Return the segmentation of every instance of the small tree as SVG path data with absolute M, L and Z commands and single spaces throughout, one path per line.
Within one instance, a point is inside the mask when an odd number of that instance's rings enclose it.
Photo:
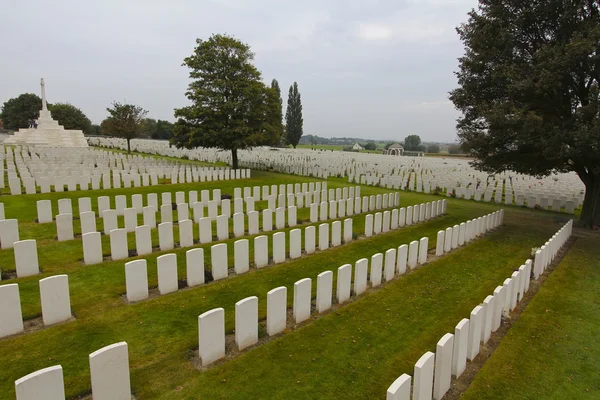
M 373 142 L 368 142 L 364 145 L 364 149 L 367 150 L 376 150 L 376 144 Z
M 455 155 L 458 154 L 463 154 L 463 151 L 460 144 L 451 144 L 448 149 L 448 153 L 451 154 Z
M 416 135 L 410 135 L 405 138 L 404 143 L 404 150 L 409 151 L 420 151 L 421 140 L 420 136 Z
M 142 123 L 147 113 L 148 112 L 141 107 L 130 104 L 122 104 L 118 102 L 114 102 L 110 108 L 106 108 L 110 115 L 110 116 L 102 122 L 101 127 L 103 134 L 123 138 L 127 140 L 127 150 L 130 154 L 130 140 L 139 136 L 142 124 Z
M 48 106 L 53 118 L 66 129 L 71 130 L 81 130 L 86 134 L 90 134 L 92 130 L 92 124 L 88 117 L 78 108 L 68 103 L 56 103 Z
M 440 148 L 439 144 L 429 144 L 427 147 L 427 152 L 430 153 L 438 153 L 440 152 Z
M 17 130 L 21 128 L 27 128 L 29 125 L 29 121 L 33 120 L 37 118 L 42 107 L 42 101 L 40 97 L 34 94 L 26 93 L 15 98 L 11 98 L 3 104 L 0 114 L 0 120 L 2 118 L 4 129 Z
M 303 120 L 302 111 L 301 96 L 298 90 L 298 86 L 295 81 L 289 90 L 286 117 L 286 136 L 288 143 L 292 145 L 295 149 L 298 144 L 303 133 Z

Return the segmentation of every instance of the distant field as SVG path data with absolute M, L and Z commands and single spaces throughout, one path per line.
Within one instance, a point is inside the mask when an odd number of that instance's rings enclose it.
M 304 145 L 299 145 L 296 147 L 301 148 L 310 149 L 323 150 L 342 151 L 345 146 L 341 145 L 311 145 L 308 144 Z M 359 152 L 364 153 L 374 153 L 379 154 L 381 153 L 381 149 L 383 149 L 383 145 L 376 150 L 362 150 Z

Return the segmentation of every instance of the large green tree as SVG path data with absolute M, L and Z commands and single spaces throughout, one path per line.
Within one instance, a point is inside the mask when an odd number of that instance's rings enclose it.
M 155 119 L 149 118 L 144 118 L 141 122 L 139 135 L 140 137 L 149 138 L 153 137 L 156 133 L 157 127 L 157 122 Z
M 477 157 L 474 166 L 484 171 L 495 172 L 510 170 L 542 177 L 555 172 L 575 171 L 586 186 L 586 191 L 581 220 L 583 226 L 600 226 L 600 14 L 598 1 L 584 0 L 538 0 L 534 1 L 480 0 L 478 9 L 470 11 L 468 21 L 456 29 L 465 46 L 465 54 L 459 61 L 458 88 L 451 92 L 450 98 L 463 115 L 458 120 L 458 135 L 464 149 Z
M 118 102 L 113 102 L 112 107 L 106 108 L 110 116 L 101 123 L 101 130 L 104 135 L 119 137 L 127 140 L 127 146 L 128 154 L 130 151 L 130 140 L 139 136 L 143 126 L 143 122 L 147 113 L 142 107 L 131 104 L 122 104 Z
M 192 105 L 175 110 L 176 123 L 173 128 L 171 143 L 181 148 L 210 147 L 231 151 L 233 169 L 238 167 L 238 150 L 267 143 L 276 136 L 274 120 L 276 92 L 261 81 L 261 74 L 252 63 L 254 56 L 248 45 L 231 36 L 216 34 L 207 40 L 197 39 L 197 45 L 192 55 L 184 59 L 184 65 L 189 68 L 191 81 L 186 94 Z
M 15 98 L 11 98 L 3 104 L 0 114 L 5 129 L 16 130 L 29 127 L 29 121 L 30 121 L 38 118 L 42 105 L 42 101 L 40 97 L 34 94 L 28 93 L 24 93 Z
M 167 140 L 171 139 L 172 135 L 173 125 L 171 122 L 164 120 L 160 120 L 159 118 L 156 125 L 156 129 L 153 136 L 151 137 L 154 139 Z
M 295 149 L 298 144 L 303 134 L 303 122 L 302 109 L 301 96 L 299 92 L 297 83 L 295 82 L 289 88 L 287 108 L 285 117 L 286 121 L 286 137 L 287 143 L 291 144 Z
M 59 124 L 63 126 L 65 129 L 74 130 L 81 130 L 86 134 L 90 134 L 92 131 L 92 125 L 90 119 L 78 108 L 68 103 L 57 103 L 52 105 L 48 105 L 48 108 L 52 115 L 53 119 L 57 120 Z
M 405 151 L 421 151 L 422 149 L 421 144 L 421 140 L 420 136 L 416 135 L 408 135 L 404 140 L 404 146 L 403 146 Z

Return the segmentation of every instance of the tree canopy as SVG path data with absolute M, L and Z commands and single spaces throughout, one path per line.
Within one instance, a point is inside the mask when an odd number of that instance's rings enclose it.
M 48 105 L 48 108 L 53 118 L 66 129 L 71 130 L 81 130 L 86 134 L 90 134 L 92 131 L 92 125 L 90 119 L 78 108 L 68 103 L 57 103 L 52 105 Z
M 298 144 L 303 133 L 303 122 L 301 98 L 298 88 L 297 82 L 293 82 L 295 83 L 289 87 L 288 100 L 286 114 L 286 134 L 287 142 L 295 148 Z
M 171 139 L 172 135 L 173 124 L 168 121 L 158 119 L 156 125 L 156 129 L 151 137 L 154 139 L 167 140 Z
M 42 106 L 42 101 L 40 97 L 35 94 L 28 93 L 24 93 L 15 98 L 11 98 L 3 104 L 0 114 L 5 129 L 16 130 L 23 128 L 28 128 L 30 119 L 31 120 L 37 119 Z
M 103 134 L 123 138 L 127 140 L 128 152 L 130 152 L 130 140 L 139 136 L 143 122 L 147 113 L 142 107 L 131 104 L 122 104 L 118 102 L 114 102 L 111 107 L 106 109 L 110 115 L 102 122 L 101 127 Z
M 272 116 L 273 132 L 273 137 L 270 139 L 268 144 L 276 145 L 280 144 L 287 145 L 287 140 L 285 136 L 283 122 L 283 115 L 281 91 L 280 86 L 277 80 L 273 79 L 271 83 L 272 94 L 273 98 L 272 106 L 272 110 L 270 114 Z
M 403 146 L 405 151 L 422 151 L 421 140 L 420 136 L 416 135 L 408 135 L 404 140 L 404 146 Z
M 366 145 L 363 146 L 365 150 L 376 150 L 376 146 L 375 142 L 371 141 L 368 142 L 364 144 Z
M 458 135 L 464 149 L 475 156 L 474 166 L 484 171 L 497 172 L 508 170 L 540 176 L 558 172 L 575 171 L 586 186 L 586 192 L 581 218 L 584 226 L 600 226 L 600 44 L 600 15 L 598 2 L 586 0 L 550 0 L 528 1 L 480 0 L 478 9 L 470 11 L 468 21 L 456 29 L 465 46 L 465 54 L 459 61 L 458 88 L 451 92 L 450 98 L 463 115 L 458 120 Z
M 175 110 L 176 121 L 171 142 L 178 147 L 192 148 L 199 147 L 214 147 L 231 151 L 233 169 L 238 167 L 237 150 L 272 142 L 276 137 L 279 141 L 276 111 L 279 104 L 275 90 L 262 83 L 260 73 L 252 63 L 254 56 L 248 45 L 231 36 L 216 34 L 207 40 L 197 39 L 197 44 L 192 55 L 184 59 L 184 65 L 190 69 L 191 82 L 186 93 L 192 105 Z
M 439 153 L 440 151 L 440 145 L 436 143 L 432 143 L 427 146 L 427 152 L 430 153 Z

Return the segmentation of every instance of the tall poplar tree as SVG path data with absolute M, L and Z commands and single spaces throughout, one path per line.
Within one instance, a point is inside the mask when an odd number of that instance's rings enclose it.
M 298 144 L 303 133 L 303 122 L 301 98 L 298 88 L 297 82 L 294 83 L 289 90 L 286 114 L 286 135 L 287 143 L 291 144 L 295 149 Z

